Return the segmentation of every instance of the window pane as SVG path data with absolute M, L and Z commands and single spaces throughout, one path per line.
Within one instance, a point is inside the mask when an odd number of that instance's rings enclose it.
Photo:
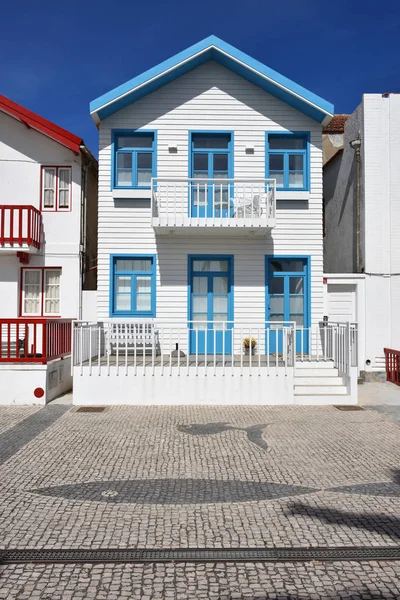
M 40 271 L 32 270 L 26 270 L 25 273 L 25 285 L 36 285 L 40 286 L 40 278 L 41 274 Z
M 304 278 L 302 277 L 290 277 L 290 294 L 303 294 L 304 292 Z
M 282 313 L 284 310 L 284 297 L 282 296 L 271 296 L 270 299 L 270 312 L 273 313 Z
M 213 292 L 216 294 L 224 294 L 228 293 L 228 278 L 226 277 L 219 277 L 219 276 L 213 278 Z
M 304 297 L 302 296 L 291 296 L 290 299 L 290 312 L 297 313 L 303 313 L 304 307 Z
M 44 172 L 43 195 L 44 208 L 54 208 L 55 198 L 55 189 L 56 177 L 55 179 L 56 171 L 54 168 L 46 168 L 42 171 Z
M 202 272 L 207 271 L 228 271 L 228 261 L 220 260 L 215 261 L 199 260 L 193 260 L 193 270 Z
M 304 187 L 304 176 L 302 172 L 289 172 L 289 187 L 292 188 L 300 188 Z
M 55 169 L 53 168 L 45 168 L 44 171 L 44 187 L 48 189 L 54 189 L 55 187 Z
M 60 271 L 56 270 L 52 271 L 47 269 L 45 272 L 45 312 L 55 314 L 59 313 L 60 285 Z
M 136 307 L 138 311 L 142 310 L 143 311 L 147 311 L 151 310 L 151 294 L 137 294 L 137 307 Z
M 270 279 L 269 284 L 269 293 L 272 294 L 283 294 L 284 292 L 284 281 L 283 277 L 274 277 Z
M 152 169 L 152 154 L 150 153 L 138 153 L 137 156 L 137 165 L 138 169 Z
M 269 320 L 272 322 L 278 322 L 276 321 L 283 322 L 284 320 L 284 315 L 282 314 L 276 314 L 272 315 L 271 313 Z
M 270 178 L 276 180 L 276 186 L 279 187 L 283 187 L 284 185 L 284 176 L 282 172 L 278 172 L 270 171 Z
M 118 136 L 117 141 L 117 148 L 152 148 L 153 141 L 154 137 L 151 133 L 151 135 L 142 134 L 144 135 L 136 134 L 137 135 L 125 136 Z
M 284 159 L 283 155 L 277 154 L 270 154 L 269 158 L 269 162 L 270 170 L 283 171 L 284 167 Z
M 194 171 L 208 171 L 208 154 L 194 154 L 193 159 L 193 165 Z
M 269 136 L 269 147 L 272 149 L 280 149 L 284 150 L 297 149 L 304 149 L 306 146 L 306 142 L 305 138 L 301 137 L 297 137 L 289 135 L 284 135 L 280 136 Z
M 207 296 L 193 296 L 193 312 L 198 313 L 206 313 L 207 315 Z
M 206 294 L 208 289 L 208 278 L 206 277 L 194 277 L 193 280 L 193 293 L 196 294 Z
M 192 318 L 193 323 L 192 324 L 193 329 L 202 330 L 206 330 L 207 328 L 207 316 L 203 314 L 194 314 Z
M 137 277 L 136 280 L 136 288 L 138 293 L 143 292 L 150 293 L 151 291 L 151 277 Z
M 128 293 L 130 293 L 131 289 L 131 277 L 125 276 L 117 276 L 116 279 L 116 289 L 117 293 L 123 292 Z
M 294 321 L 296 322 L 296 326 L 301 327 L 305 326 L 304 325 L 304 316 L 302 315 L 298 315 L 290 314 L 290 321 Z
M 116 297 L 116 310 L 123 310 L 130 311 L 131 309 L 131 294 L 117 294 Z
M 193 142 L 194 148 L 204 148 L 211 149 L 227 148 L 230 140 L 230 135 L 210 135 L 194 134 L 193 137 Z
M 222 313 L 215 314 L 214 312 L 213 317 L 213 324 L 212 328 L 215 330 L 225 330 L 227 329 L 227 325 L 228 317 L 227 313 L 221 314 Z
M 276 272 L 296 272 L 303 271 L 305 264 L 304 260 L 299 259 L 299 260 L 293 259 L 295 260 L 286 259 L 288 260 L 282 259 L 273 259 L 270 263 L 270 267 L 271 271 Z
M 151 185 L 152 171 L 144 170 L 138 170 L 137 177 L 137 182 L 138 186 L 149 186 Z
M 214 154 L 213 160 L 214 164 L 214 171 L 228 171 L 228 154 Z
M 118 156 L 118 168 L 123 169 L 131 169 L 132 167 L 132 154 L 130 153 L 119 153 Z
M 40 306 L 41 284 L 41 271 L 27 270 L 24 273 L 24 308 L 23 306 L 24 313 L 31 314 L 36 314 L 40 313 Z
M 64 208 L 69 208 L 69 200 L 70 194 L 69 190 L 59 190 L 59 207 Z
M 228 298 L 225 296 L 214 296 L 213 299 L 213 312 L 216 313 L 227 313 L 228 309 Z
M 152 271 L 152 259 L 116 259 L 116 271 L 130 271 L 128 272 L 137 271 Z
M 132 171 L 130 170 L 128 171 L 118 170 L 117 175 L 117 184 L 120 185 L 132 185 Z
M 298 155 L 292 154 L 294 155 L 289 155 L 289 170 L 298 171 L 302 171 L 303 169 L 304 159 L 303 155 Z

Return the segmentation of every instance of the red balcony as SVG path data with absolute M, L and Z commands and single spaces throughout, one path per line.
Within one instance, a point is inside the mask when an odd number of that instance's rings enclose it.
M 45 364 L 52 360 L 71 355 L 71 319 L 22 319 L 0 319 L 0 363 L 36 363 Z
M 42 216 L 39 210 L 30 205 L 0 205 L 0 251 L 15 252 L 24 252 L 26 253 L 35 252 L 40 248 L 42 228 Z

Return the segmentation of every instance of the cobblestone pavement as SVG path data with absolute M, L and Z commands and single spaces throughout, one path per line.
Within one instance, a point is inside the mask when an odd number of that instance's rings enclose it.
M 18 422 L 23 420 L 38 411 L 42 407 L 38 406 L 0 406 L 0 434 L 1 434 L 8 429 L 15 426 Z
M 5 435 L 25 433 L 15 452 L 0 467 L 0 546 L 14 548 L 122 548 L 318 546 L 400 545 L 400 448 L 398 423 L 374 411 L 342 412 L 330 407 L 111 407 L 100 413 L 78 413 L 75 408 L 50 406 L 46 410 L 64 410 L 50 418 L 29 438 L 27 426 L 6 429 Z M 161 597 L 158 579 L 168 578 L 164 597 L 228 597 L 263 598 L 259 586 L 268 581 L 276 586 L 271 598 L 310 597 L 342 598 L 346 595 L 321 595 L 318 569 L 328 573 L 327 580 L 347 581 L 355 588 L 370 590 L 376 595 L 352 597 L 400 598 L 397 582 L 399 567 L 396 563 L 346 565 L 263 565 L 131 566 L 79 567 L 3 567 L 0 591 L 20 572 L 21 581 L 8 587 L 8 598 L 30 598 L 22 586 L 25 577 L 36 586 L 34 598 L 121 598 L 120 591 L 137 581 L 143 598 Z M 65 574 L 68 582 L 82 583 L 84 593 L 58 596 L 51 593 L 52 583 Z M 85 590 L 99 585 L 97 576 L 117 587 L 90 597 Z M 282 589 L 281 572 L 303 594 L 295 596 L 290 589 Z M 394 595 L 380 595 L 378 583 L 396 591 Z M 185 585 L 196 589 L 196 596 L 186 596 Z
M 108 565 L 88 565 L 18 566 L 0 567 L 0 600 L 39 598 L 43 600 L 65 600 L 81 598 L 85 600 L 110 600 L 133 599 L 152 600 L 171 599 L 236 600 L 243 599 L 260 600 L 264 599 L 283 600 L 319 600 L 336 599 L 357 600 L 400 599 L 399 563 L 386 562 L 378 563 L 335 562 L 328 564 L 286 564 L 244 563 L 226 564 L 222 563 L 194 564 Z

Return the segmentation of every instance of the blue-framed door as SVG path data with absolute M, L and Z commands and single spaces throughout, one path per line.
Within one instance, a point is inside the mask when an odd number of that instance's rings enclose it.
M 189 257 L 189 326 L 190 330 L 189 341 L 189 353 L 194 354 L 232 354 L 233 302 L 233 257 L 227 256 L 202 256 L 198 257 Z
M 190 217 L 227 217 L 233 210 L 231 199 L 232 184 L 225 180 L 233 178 L 232 137 L 230 133 L 193 133 L 191 135 L 191 167 L 190 178 L 199 179 L 198 183 L 192 182 L 190 190 Z M 210 179 L 215 182 L 200 181 Z
M 310 319 L 310 294 L 309 271 L 309 257 L 267 257 L 266 262 L 266 319 L 269 323 L 269 347 L 271 353 L 283 353 L 283 335 L 281 327 L 296 322 L 296 352 L 302 352 L 308 355 L 309 347 L 309 337 L 308 330 Z M 279 329 L 278 335 L 274 329 L 274 322 Z

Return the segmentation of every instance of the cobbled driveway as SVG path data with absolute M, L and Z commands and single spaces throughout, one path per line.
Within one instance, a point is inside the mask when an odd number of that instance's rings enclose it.
M 342 412 L 330 407 L 111 407 L 100 413 L 82 413 L 68 406 L 49 406 L 41 410 L 0 407 L 0 546 L 4 548 L 178 548 L 352 546 L 400 546 L 400 454 L 399 425 L 385 416 L 372 411 Z M 145 598 L 294 598 L 400 598 L 400 562 L 375 563 L 203 564 L 0 566 L 0 598 L 92 599 Z

